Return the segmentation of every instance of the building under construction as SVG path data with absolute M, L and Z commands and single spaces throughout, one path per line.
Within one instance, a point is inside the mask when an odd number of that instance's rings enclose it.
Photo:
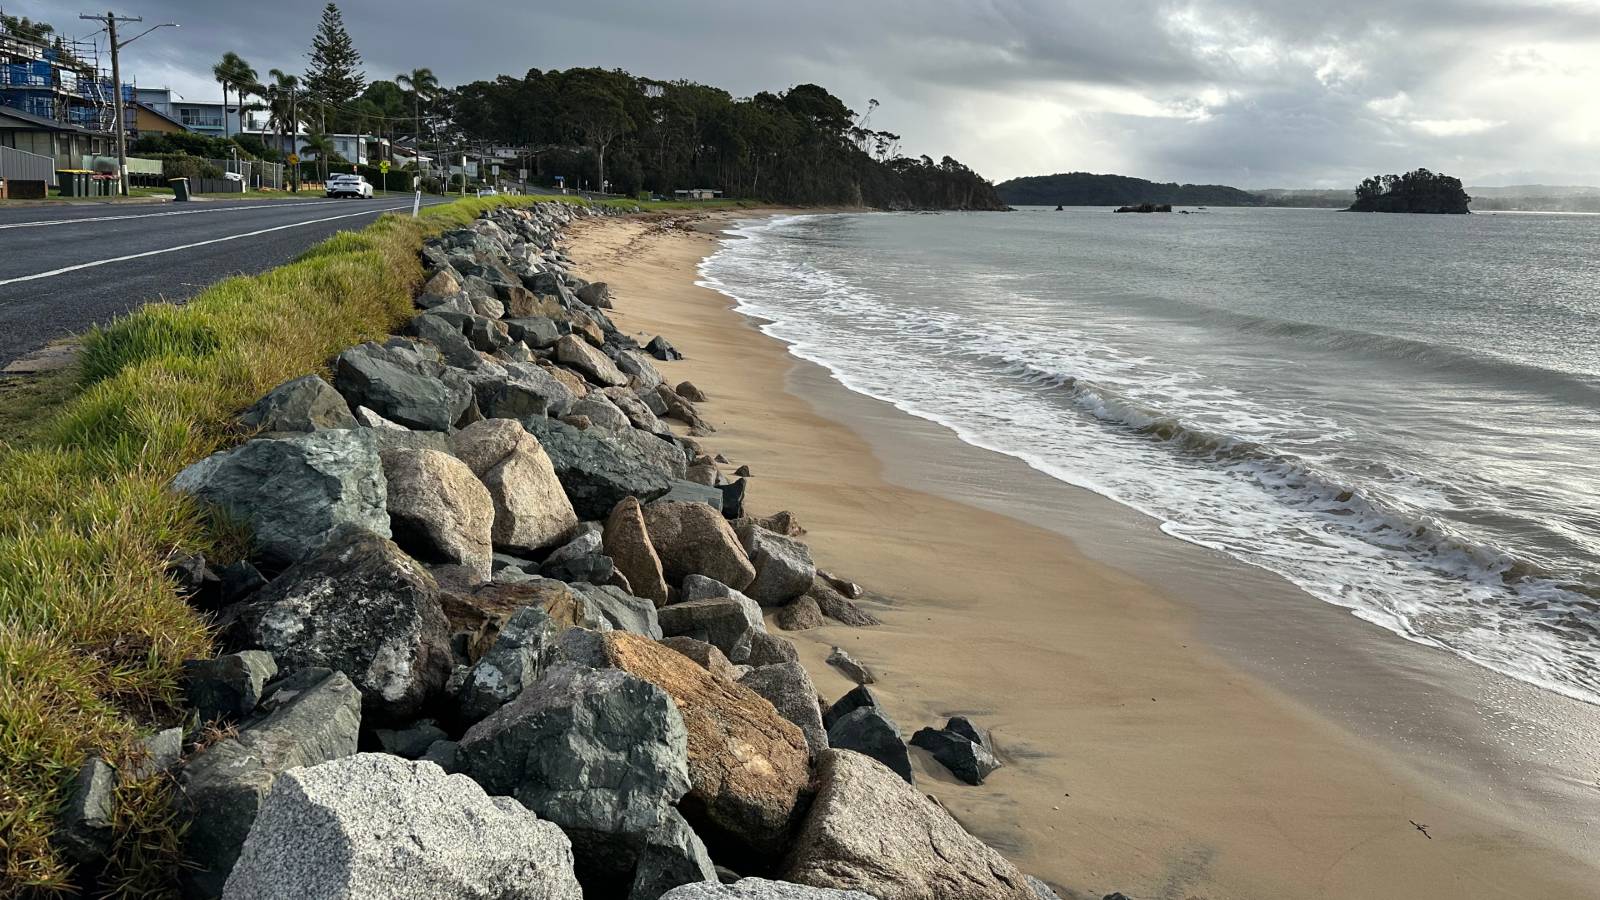
M 82 158 L 108 152 L 116 135 L 114 83 L 108 71 L 101 67 L 100 44 L 92 40 L 75 40 L 36 33 L 20 33 L 9 18 L 0 18 L 0 145 L 56 158 L 59 168 L 78 168 Z M 125 106 L 125 128 L 133 125 L 135 88 L 132 84 L 121 85 Z

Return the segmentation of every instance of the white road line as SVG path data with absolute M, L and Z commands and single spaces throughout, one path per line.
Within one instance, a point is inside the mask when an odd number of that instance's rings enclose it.
M 167 217 L 235 211 L 249 211 L 281 209 L 291 206 L 317 206 L 345 202 L 342 200 L 263 202 L 240 206 L 233 206 L 150 213 L 115 215 L 4 224 L 0 224 L 0 230 L 102 222 L 155 217 Z
M 292 223 L 240 234 L 206 240 L 155 250 L 83 263 L 35 274 L 0 280 L 1 286 L 47 278 L 89 268 L 169 253 L 245 238 L 252 237 L 293 228 L 408 208 L 403 206 L 366 209 L 359 212 Z

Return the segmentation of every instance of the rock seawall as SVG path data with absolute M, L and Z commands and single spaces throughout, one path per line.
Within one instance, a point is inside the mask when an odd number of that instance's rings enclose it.
M 791 514 L 747 518 L 748 482 L 705 445 L 713 430 L 698 410 L 717 401 L 685 381 L 674 388 L 655 364 L 680 357 L 663 336 L 642 345 L 611 322 L 609 290 L 573 276 L 559 240 L 567 224 L 601 210 L 551 203 L 496 210 L 423 246 L 429 277 L 403 334 L 350 348 L 328 362 L 332 381 L 309 374 L 277 387 L 243 416 L 254 437 L 183 470 L 172 486 L 224 511 L 255 537 L 248 559 L 229 563 L 230 577 L 191 578 L 195 606 L 215 611 L 228 655 L 185 665 L 195 722 L 222 739 L 182 760 L 168 759 L 192 869 L 181 886 L 186 897 L 737 897 L 1016 898 L 1053 897 L 916 789 L 903 735 L 863 685 L 831 706 L 820 700 L 790 641 L 767 630 L 763 604 L 784 628 L 878 624 L 852 601 L 861 588 L 817 570 Z M 955 720 L 917 734 L 957 776 L 975 784 L 1001 763 L 977 727 Z M 873 676 L 841 653 L 838 659 L 864 686 Z M 85 791 L 116 777 L 90 765 Z

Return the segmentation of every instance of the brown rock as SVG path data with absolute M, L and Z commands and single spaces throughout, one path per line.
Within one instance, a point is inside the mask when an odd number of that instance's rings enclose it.
M 823 570 L 818 570 L 817 575 L 820 579 L 844 597 L 851 600 L 858 599 L 864 595 L 864 590 L 860 585 Z
M 540 316 L 560 320 L 565 318 L 565 313 L 553 298 L 538 295 L 521 286 L 514 285 L 500 288 L 501 297 L 506 307 L 506 318 L 522 318 Z
M 580 430 L 586 430 L 593 426 L 589 416 L 579 415 L 569 415 L 561 417 L 560 421 Z
M 577 523 L 577 516 L 542 446 L 514 419 L 489 419 L 472 424 L 452 437 L 456 453 L 487 487 L 494 503 L 493 541 L 495 545 L 526 551 L 536 550 L 561 542 Z
M 705 402 L 709 399 L 700 389 L 691 382 L 687 381 L 683 381 L 676 387 L 675 391 L 681 398 L 696 403 Z
M 825 750 L 818 757 L 818 791 L 788 861 L 784 880 L 816 887 L 863 891 L 880 900 L 1038 900 L 1022 872 L 989 846 L 968 833 L 948 813 L 886 767 L 864 755 L 846 750 Z
M 805 630 L 822 626 L 825 622 L 822 612 L 815 599 L 809 595 L 803 595 L 777 611 L 775 621 L 779 628 L 790 631 Z
M 564 335 L 555 345 L 555 356 L 557 361 L 578 371 L 589 380 L 601 386 L 625 386 L 628 380 L 608 357 L 575 335 Z
M 586 604 L 563 583 L 551 579 L 512 584 L 496 583 L 485 584 L 468 591 L 447 591 L 442 593 L 440 603 L 450 626 L 450 633 L 468 633 L 468 658 L 474 662 L 492 646 L 502 627 L 519 608 L 531 605 L 541 606 L 560 627 L 594 627 L 596 623 Z
M 423 288 L 422 294 L 440 297 L 448 297 L 458 293 L 463 290 L 462 282 L 450 268 L 441 268 L 426 283 Z
M 668 582 L 675 585 L 691 574 L 704 575 L 736 590 L 743 590 L 755 577 L 755 570 L 732 528 L 724 518 L 708 505 L 695 502 L 657 502 L 643 508 L 643 516 L 650 540 L 661 560 L 663 571 Z
M 450 454 L 428 449 L 392 449 L 380 453 L 387 486 L 387 504 L 393 541 L 414 558 L 425 563 L 459 564 L 470 569 L 481 581 L 490 578 L 492 558 L 491 534 L 496 512 L 490 493 L 468 467 Z
M 726 656 L 720 649 L 704 641 L 685 636 L 664 637 L 659 643 L 690 658 L 718 678 L 735 681 L 739 680 L 741 672 Z
M 691 426 L 692 432 L 701 435 L 715 432 L 714 428 L 702 419 L 692 403 L 679 395 L 663 384 L 656 388 L 657 394 L 666 407 L 666 418 L 673 418 Z
M 661 561 L 652 545 L 638 499 L 630 496 L 618 502 L 611 512 L 604 527 L 603 544 L 606 555 L 611 557 L 616 568 L 627 580 L 635 595 L 649 599 L 659 608 L 668 602 L 667 584 L 664 578 Z
M 609 632 L 602 636 L 610 663 L 659 687 L 674 699 L 687 729 L 691 789 L 678 806 L 714 853 L 754 854 L 757 866 L 775 863 L 787 844 L 792 818 L 809 782 L 809 749 L 801 729 L 779 715 L 770 702 L 736 682 L 719 678 L 681 654 L 648 639 L 624 632 Z
M 543 365 L 544 370 L 580 398 L 586 396 L 591 389 L 588 383 L 579 375 L 568 369 L 551 365 Z

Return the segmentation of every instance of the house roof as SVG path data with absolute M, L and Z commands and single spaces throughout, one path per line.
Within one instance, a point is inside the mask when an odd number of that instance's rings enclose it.
M 31 114 L 11 106 L 0 106 L 0 128 L 55 131 L 77 133 L 98 136 L 104 133 L 87 129 Z M 4 120 L 15 120 L 10 122 Z
M 137 101 L 136 106 L 140 109 L 158 117 L 181 128 L 187 128 L 182 122 L 170 115 L 161 111 L 149 103 L 142 101 Z

